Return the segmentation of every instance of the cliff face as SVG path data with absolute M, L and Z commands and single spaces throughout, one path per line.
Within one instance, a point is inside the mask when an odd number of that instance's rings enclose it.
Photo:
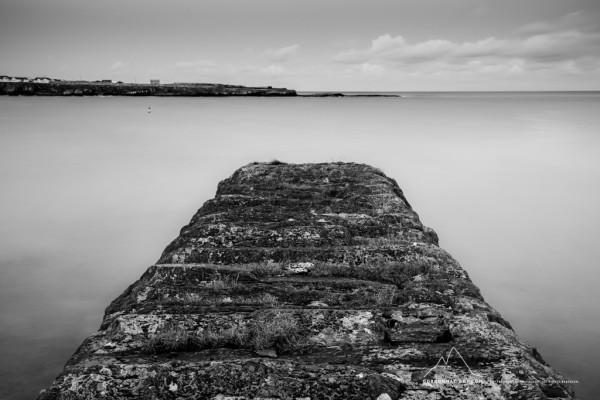
M 520 341 L 507 321 L 485 302 L 460 265 L 439 246 L 436 232 L 423 226 L 395 181 L 370 166 L 348 163 L 290 165 L 276 162 L 247 165 L 219 184 L 216 197 L 206 202 L 153 266 L 108 307 L 99 331 L 85 340 L 50 388 L 41 394 L 40 399 L 255 399 L 260 398 L 311 399 L 526 399 L 573 398 L 572 388 L 545 363 L 537 351 Z
M 54 81 L 50 83 L 18 82 L 0 82 L 0 95 L 21 96 L 147 96 L 235 96 L 296 96 L 296 91 L 283 88 L 261 87 L 251 87 L 215 84 L 175 85 L 155 85 L 126 83 L 122 84 L 83 82 Z

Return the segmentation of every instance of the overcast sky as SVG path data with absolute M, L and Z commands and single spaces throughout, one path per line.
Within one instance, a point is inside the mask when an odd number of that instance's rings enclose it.
M 600 90 L 600 0 L 182 0 L 0 0 L 0 75 L 45 76 L 67 79 L 110 79 L 145 82 L 152 78 L 167 82 L 187 81 L 279 86 L 305 90 Z

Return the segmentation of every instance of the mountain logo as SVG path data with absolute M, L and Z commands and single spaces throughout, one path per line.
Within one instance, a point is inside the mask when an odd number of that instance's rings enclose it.
M 457 349 L 453 346 L 449 351 L 446 357 L 441 356 L 435 365 L 427 371 L 427 373 L 422 377 L 424 378 L 437 368 L 442 362 L 444 366 L 447 366 L 450 360 L 453 353 L 461 360 L 465 367 L 469 370 L 470 374 L 477 377 L 481 377 L 482 375 L 474 373 L 469 366 Z

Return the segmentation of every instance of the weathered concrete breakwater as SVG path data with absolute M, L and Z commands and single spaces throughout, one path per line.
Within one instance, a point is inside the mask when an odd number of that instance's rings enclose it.
M 296 96 L 296 91 L 283 88 L 263 87 L 251 87 L 216 84 L 163 84 L 159 85 L 124 83 L 104 83 L 60 81 L 53 81 L 49 83 L 21 82 L 0 82 L 0 95 L 19 96 L 162 96 L 166 97 L 185 96 L 191 97 L 198 96 Z
M 573 398 L 572 386 L 561 382 L 565 379 L 545 363 L 537 351 L 520 341 L 508 322 L 485 302 L 460 265 L 439 246 L 436 232 L 423 226 L 395 181 L 370 166 L 348 163 L 294 165 L 276 162 L 248 164 L 220 183 L 215 198 L 206 202 L 151 268 L 108 307 L 99 331 L 85 340 L 49 389 L 42 393 L 39 399 L 266 399 L 528 399 Z

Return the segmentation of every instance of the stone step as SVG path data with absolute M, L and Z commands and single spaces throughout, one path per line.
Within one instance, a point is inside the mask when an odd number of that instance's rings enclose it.
M 424 242 L 400 241 L 393 244 L 387 243 L 377 246 L 376 242 L 372 245 L 315 247 L 311 246 L 302 247 L 230 247 L 204 248 L 185 238 L 179 238 L 168 246 L 156 264 L 176 264 L 199 263 L 228 264 L 256 263 L 269 261 L 276 262 L 288 262 L 286 263 L 316 261 L 355 264 L 361 264 L 370 259 L 376 258 L 390 260 L 401 260 L 415 250 L 410 247 L 417 247 L 416 243 L 431 243 Z M 407 239 L 418 239 L 418 237 L 408 237 Z

